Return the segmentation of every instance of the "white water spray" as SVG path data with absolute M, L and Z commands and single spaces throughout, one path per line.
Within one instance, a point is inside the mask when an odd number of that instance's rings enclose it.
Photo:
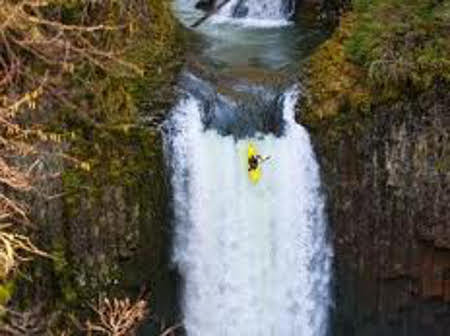
M 277 20 L 284 19 L 285 15 L 283 5 L 283 0 L 245 0 L 247 1 L 239 0 L 231 0 L 230 3 L 225 6 L 223 12 L 230 16 L 233 16 L 237 7 L 241 2 L 242 8 L 246 8 L 247 12 L 245 16 L 249 18 L 258 19 L 268 19 Z
M 284 104 L 285 134 L 279 138 L 269 135 L 236 141 L 230 136 L 221 136 L 214 130 L 204 130 L 201 119 L 200 102 L 192 96 L 182 99 L 174 109 L 166 135 L 166 143 L 170 159 L 174 197 L 175 231 L 174 259 L 185 281 L 183 305 L 184 323 L 188 336 L 325 336 L 328 330 L 328 313 L 330 302 L 329 286 L 331 270 L 331 251 L 326 239 L 326 221 L 324 217 L 324 201 L 321 196 L 319 171 L 307 132 L 293 120 L 296 94 L 293 90 L 285 95 Z M 254 185 L 248 180 L 246 151 L 250 141 L 255 144 L 263 155 L 271 155 L 272 159 L 263 166 L 263 177 L 259 184 Z

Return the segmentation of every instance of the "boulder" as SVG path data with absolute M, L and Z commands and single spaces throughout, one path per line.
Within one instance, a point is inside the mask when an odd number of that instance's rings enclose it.
M 195 8 L 197 9 L 205 11 L 211 11 L 214 7 L 216 0 L 200 0 L 196 3 Z

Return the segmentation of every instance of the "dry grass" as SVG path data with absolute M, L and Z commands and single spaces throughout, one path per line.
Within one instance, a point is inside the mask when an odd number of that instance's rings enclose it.
M 94 322 L 88 321 L 86 325 L 88 335 L 123 336 L 127 336 L 134 335 L 136 330 L 146 317 L 148 313 L 147 301 L 140 299 L 133 303 L 127 298 L 122 300 L 116 299 L 110 300 L 107 298 L 99 301 L 96 307 L 92 307 L 98 317 Z
M 47 335 L 47 326 L 48 320 L 44 319 L 41 311 L 40 307 L 36 307 L 29 311 L 24 312 L 20 312 L 10 309 L 3 309 L 3 313 L 5 314 L 3 324 L 0 325 L 0 335 L 5 336 L 38 336 Z
M 23 194 L 31 191 L 33 182 L 32 169 L 32 156 L 38 152 L 34 146 L 35 141 L 58 139 L 42 132 L 42 127 L 34 122 L 26 123 L 22 117 L 24 112 L 31 115 L 38 110 L 40 114 L 45 114 L 47 109 L 53 110 L 59 105 L 73 105 L 72 100 L 75 95 L 70 89 L 70 79 L 77 69 L 87 67 L 94 71 L 108 72 L 112 69 L 136 75 L 142 75 L 140 67 L 123 59 L 123 49 L 114 44 L 114 35 L 132 34 L 133 24 L 131 8 L 137 0 L 125 0 L 117 7 L 114 0 L 97 2 L 80 0 L 67 2 L 56 0 L 0 0 L 0 280 L 6 278 L 10 272 L 16 268 L 21 261 L 28 260 L 30 254 L 46 255 L 36 248 L 26 236 L 15 233 L 21 230 L 21 224 L 28 222 L 28 206 L 20 201 Z M 120 13 L 123 24 L 119 25 L 109 24 L 111 12 Z
M 35 246 L 32 243 L 28 237 L 16 233 L 10 232 L 10 226 L 5 225 L 0 227 L 0 280 L 6 279 L 11 272 L 22 262 L 30 260 L 30 255 L 38 255 L 48 257 L 48 255 L 40 250 Z

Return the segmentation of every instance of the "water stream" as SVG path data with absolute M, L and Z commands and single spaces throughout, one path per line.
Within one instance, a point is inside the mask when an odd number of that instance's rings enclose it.
M 182 308 L 187 336 L 327 336 L 330 303 L 331 250 L 326 237 L 327 225 L 321 188 L 319 169 L 307 131 L 295 122 L 295 107 L 300 88 L 290 82 L 279 84 L 255 82 L 243 77 L 227 80 L 227 93 L 215 83 L 187 70 L 180 80 L 180 99 L 164 126 L 166 151 L 171 173 L 175 233 L 173 259 L 183 278 L 184 284 Z M 263 51 L 267 44 L 255 42 L 258 48 L 247 48 L 247 67 L 253 57 L 261 57 L 257 67 L 280 71 L 279 62 L 289 63 L 297 52 L 282 42 L 282 37 L 293 31 L 286 27 L 284 1 L 250 1 L 243 1 L 249 7 L 248 14 L 253 21 L 260 20 L 256 28 L 248 22 L 236 25 L 236 18 L 226 24 L 230 31 L 218 33 L 218 27 L 224 28 L 223 18 L 232 17 L 230 8 L 225 7 L 220 19 L 215 19 L 202 29 L 206 40 L 213 36 L 206 59 L 218 61 L 214 56 L 228 41 L 231 45 L 241 42 L 242 36 L 271 35 L 272 43 L 282 45 L 285 49 Z M 263 167 L 263 177 L 257 185 L 251 183 L 247 174 L 247 149 L 250 142 L 263 154 L 273 157 Z M 192 8 L 196 2 L 180 0 L 177 7 L 180 17 L 187 23 L 198 15 Z M 241 67 L 243 60 L 234 61 L 236 55 L 229 54 L 220 59 L 230 69 Z M 208 66 L 215 70 L 218 63 L 213 61 Z M 279 20 L 279 27 L 274 29 L 274 20 Z M 262 27 L 269 21 L 270 29 Z M 237 1 L 232 1 L 229 6 L 236 6 Z

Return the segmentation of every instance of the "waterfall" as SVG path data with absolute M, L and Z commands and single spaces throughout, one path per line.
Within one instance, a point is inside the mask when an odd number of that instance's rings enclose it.
M 243 18 L 277 20 L 281 20 L 289 18 L 293 14 L 295 1 L 291 0 L 231 0 L 229 4 L 221 11 L 229 16 Z
M 175 232 L 173 258 L 184 280 L 183 302 L 184 324 L 188 336 L 325 336 L 328 331 L 328 314 L 330 302 L 331 249 L 326 240 L 326 219 L 324 213 L 324 200 L 321 194 L 319 170 L 307 131 L 295 122 L 294 112 L 298 91 L 292 88 L 282 95 L 280 107 L 284 124 L 282 135 L 256 133 L 252 137 L 227 135 L 205 125 L 205 104 L 198 95 L 189 92 L 178 102 L 165 126 L 165 142 L 171 173 L 173 192 L 174 226 Z M 254 186 L 247 177 L 247 147 L 252 142 L 263 155 L 271 155 L 272 159 L 263 165 L 263 178 Z

